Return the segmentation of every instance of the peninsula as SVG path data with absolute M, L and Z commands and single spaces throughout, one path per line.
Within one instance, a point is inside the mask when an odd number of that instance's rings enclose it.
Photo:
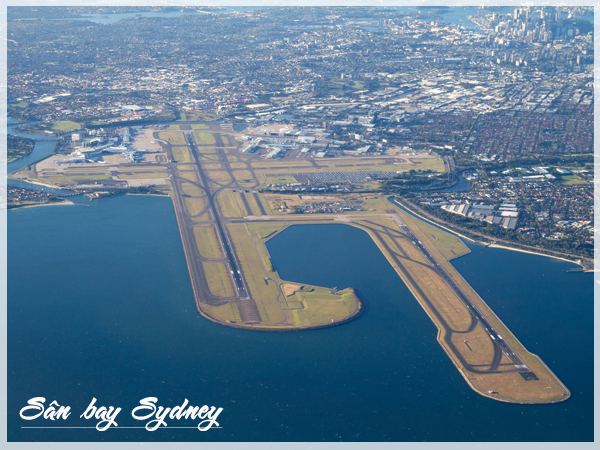
M 342 289 L 304 285 L 280 278 L 265 246 L 265 241 L 293 224 L 342 223 L 363 229 L 369 234 L 438 328 L 438 341 L 469 385 L 479 394 L 501 401 L 519 403 L 551 403 L 568 399 L 570 392 L 540 359 L 526 350 L 448 261 L 469 251 L 459 239 L 410 215 L 390 202 L 377 189 L 373 174 L 387 175 L 416 166 L 443 175 L 451 165 L 443 158 L 432 152 L 376 157 L 353 156 L 328 160 L 298 154 L 287 158 L 264 158 L 247 144 L 265 132 L 253 127 L 238 133 L 229 122 L 178 123 L 136 130 L 134 146 L 145 146 L 136 162 L 127 161 L 124 155 L 107 154 L 104 164 L 82 164 L 62 155 L 56 155 L 20 173 L 23 178 L 52 184 L 85 187 L 95 183 L 138 186 L 145 185 L 164 191 L 172 196 L 198 309 L 204 317 L 227 326 L 264 331 L 288 331 L 337 325 L 357 317 L 362 312 L 362 304 L 350 285 Z M 323 174 L 364 180 L 361 190 L 349 193 L 312 191 L 294 194 L 286 190 L 275 191 L 272 187 L 285 184 L 291 187 Z M 85 156 L 89 158 L 102 153 L 93 149 Z

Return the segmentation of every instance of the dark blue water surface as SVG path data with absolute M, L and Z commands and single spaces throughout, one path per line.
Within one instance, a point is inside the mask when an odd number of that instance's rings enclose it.
M 215 324 L 198 315 L 171 200 L 157 197 L 125 196 L 96 200 L 84 206 L 54 206 L 9 211 L 8 362 L 8 440 L 217 441 L 580 441 L 593 440 L 593 302 L 591 274 L 565 273 L 573 265 L 549 258 L 468 244 L 473 252 L 453 263 L 529 350 L 539 355 L 573 393 L 568 402 L 552 405 L 524 406 L 501 403 L 480 396 L 471 390 L 436 341 L 436 328 L 365 232 L 347 225 L 292 225 L 267 243 L 273 260 L 283 279 L 332 287 L 355 287 L 366 306 L 364 314 L 348 324 L 316 331 L 281 333 L 242 331 Z M 92 427 L 96 423 L 78 418 L 94 396 L 100 405 L 122 407 L 117 428 L 100 433 L 94 429 L 23 429 L 19 427 L 58 425 L 41 419 L 25 423 L 18 415 L 27 400 L 38 395 L 72 407 L 73 413 L 63 425 Z M 131 412 L 142 397 L 158 397 L 160 406 L 179 406 L 186 397 L 192 405 L 213 405 L 225 408 L 218 419 L 222 428 L 204 432 L 172 426 L 196 426 L 198 421 L 167 420 L 170 426 L 154 432 L 121 427 L 145 425 L 132 419 Z
M 466 181 L 463 175 L 459 175 L 459 182 L 449 188 L 444 188 L 428 190 L 427 192 L 437 192 L 437 191 L 441 192 L 462 191 L 470 189 L 472 185 L 473 184 L 467 181 Z
M 56 145 L 57 137 L 45 134 L 31 133 L 27 133 L 16 131 L 15 129 L 36 123 L 37 122 L 20 123 L 15 119 L 9 116 L 7 118 L 7 133 L 9 134 L 18 136 L 35 140 L 34 148 L 30 154 L 7 164 L 6 173 L 11 174 L 27 166 L 38 162 L 46 158 L 52 154 Z M 64 133 L 63 137 L 70 134 L 74 132 Z

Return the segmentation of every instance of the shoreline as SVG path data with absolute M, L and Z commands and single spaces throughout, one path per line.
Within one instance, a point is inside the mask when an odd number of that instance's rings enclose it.
M 125 195 L 140 196 L 153 196 L 160 197 L 164 198 L 169 197 L 171 196 L 168 194 L 160 195 L 162 194 L 155 194 L 147 193 L 149 194 L 143 193 L 125 193 Z
M 491 244 L 487 247 L 494 248 L 502 248 L 514 251 L 542 256 L 558 259 L 564 261 L 578 265 L 585 268 L 581 263 L 561 257 L 532 251 L 528 250 L 521 249 L 498 244 Z

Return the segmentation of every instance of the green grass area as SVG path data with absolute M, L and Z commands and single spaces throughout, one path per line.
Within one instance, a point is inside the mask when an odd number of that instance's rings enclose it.
M 190 215 L 194 216 L 198 214 L 202 211 L 205 206 L 205 202 L 204 199 L 200 198 L 193 198 L 187 197 L 183 200 L 185 200 L 185 204 L 188 211 Z
M 279 299 L 282 295 L 274 282 L 265 283 L 264 278 L 274 275 L 266 270 L 263 259 L 258 252 L 245 224 L 228 224 L 227 227 L 236 253 L 240 262 L 241 270 L 244 275 L 246 281 L 252 297 L 255 301 L 261 317 L 261 325 L 274 325 L 279 324 L 285 320 L 285 316 L 279 303 Z
M 560 183 L 563 185 L 586 185 L 590 184 L 590 182 L 579 178 L 577 175 L 562 175 L 560 178 Z
M 223 257 L 223 256 L 214 228 L 210 227 L 194 227 L 194 233 L 197 245 L 201 256 L 208 259 L 218 259 Z
M 215 153 L 213 154 L 202 154 L 201 157 L 201 161 L 214 162 L 218 161 L 219 159 L 218 155 Z
M 230 146 L 229 138 L 225 135 L 222 135 L 220 136 L 222 140 L 224 146 Z
M 198 216 L 194 217 L 191 218 L 192 221 L 197 222 L 205 222 L 213 220 L 210 212 L 210 209 L 207 209 L 204 213 Z
M 230 167 L 233 169 L 244 169 L 247 167 L 245 163 L 232 162 L 231 164 L 230 162 Z
M 386 165 L 384 159 L 380 158 L 353 157 L 353 158 L 332 158 L 318 159 L 314 161 L 318 166 L 341 165 Z
M 174 131 L 164 131 L 159 133 L 159 139 L 165 140 L 173 145 L 177 145 L 184 146 L 186 145 L 185 137 L 184 137 L 183 133 L 178 132 Z
M 172 147 L 171 149 L 173 156 L 174 160 L 179 163 L 188 163 L 192 162 L 187 146 L 181 146 L 179 147 Z
M 208 129 L 209 127 L 208 125 L 204 124 L 191 124 L 191 129 L 193 130 L 197 130 Z
M 407 167 L 415 168 L 415 166 L 404 166 L 385 165 L 381 166 L 370 166 L 348 167 L 325 167 L 321 168 L 307 167 L 292 167 L 284 169 L 276 167 L 266 168 L 260 168 L 255 172 L 258 176 L 259 174 L 265 177 L 275 174 L 295 173 L 309 173 L 322 171 L 333 172 L 370 172 L 374 171 L 391 172 L 395 172 L 401 170 L 407 170 Z M 345 179 L 340 177 L 340 181 Z
M 30 104 L 26 102 L 17 102 L 19 103 L 14 103 L 6 105 L 10 108 L 25 108 Z
M 217 183 L 228 183 L 232 181 L 232 180 L 228 172 L 224 171 L 207 171 L 206 174 L 209 179 Z
M 249 207 L 250 207 L 251 211 L 248 211 L 249 215 L 251 215 L 260 216 L 261 214 L 260 210 L 258 206 L 255 198 L 253 194 L 248 193 L 244 193 L 239 195 L 245 195 L 245 197 Z
M 98 174 L 107 174 L 108 168 L 96 167 L 76 168 L 78 167 L 69 167 L 65 168 L 63 174 L 67 175 L 75 174 L 74 175 L 85 173 L 83 174 L 91 174 L 89 173 Z M 54 170 L 50 170 L 46 169 L 41 171 L 41 172 L 45 174 L 51 172 L 57 172 Z
M 205 156 L 208 154 L 209 155 L 218 153 L 216 152 L 218 151 L 214 148 L 210 147 L 202 147 L 198 149 L 200 154 L 204 157 Z
M 194 132 L 193 135 L 197 145 L 214 145 L 216 141 L 213 135 L 209 133 L 205 132 Z
M 29 155 L 33 149 L 35 145 L 35 141 L 31 139 L 21 137 L 13 135 L 7 135 L 7 162 L 9 163 L 18 159 L 25 156 Z
M 109 175 L 89 175 L 87 176 L 82 176 L 50 177 L 47 179 L 38 179 L 38 181 L 46 183 L 46 182 L 50 183 L 59 184 L 65 184 L 70 182 L 83 181 L 89 181 L 93 182 L 98 181 L 107 180 L 111 178 Z
M 253 179 L 252 174 L 250 171 L 246 170 L 234 170 L 236 171 L 232 171 L 232 172 L 234 176 L 237 181 L 243 181 L 248 180 L 253 183 L 254 183 Z
M 287 298 L 288 303 L 295 302 L 301 303 L 303 308 L 298 308 L 298 306 L 285 312 L 290 318 L 296 326 L 302 327 L 322 325 L 338 321 L 355 313 L 359 306 L 358 299 L 351 288 L 340 292 L 340 294 L 329 294 L 328 289 L 322 288 L 314 288 L 313 292 L 298 291 Z
M 204 304 L 203 307 L 209 315 L 219 320 L 224 321 L 228 321 L 237 323 L 241 323 L 241 317 L 237 305 L 235 301 L 218 306 L 215 306 Z
M 311 162 L 307 161 L 289 160 L 285 160 L 277 159 L 279 160 L 259 161 L 254 161 L 251 163 L 252 167 L 263 168 L 268 168 L 270 167 L 277 168 L 281 166 L 288 167 L 301 167 L 312 166 Z M 313 170 L 318 170 L 317 168 Z
M 178 164 L 177 166 L 177 170 L 182 171 L 190 171 L 195 169 L 195 166 L 191 164 Z
M 172 124 L 167 127 L 167 130 L 181 130 L 180 125 Z
M 219 170 L 223 168 L 221 164 L 217 163 L 207 163 L 203 164 L 204 169 L 209 170 Z
M 265 194 L 259 193 L 258 196 L 258 201 L 262 204 L 264 209 L 266 213 L 270 215 L 273 214 L 267 201 L 264 195 Z
M 277 233 L 285 228 L 286 224 L 280 222 L 274 223 L 267 221 L 256 221 L 248 224 L 248 228 L 254 237 L 258 239 L 263 240 L 273 237 Z
M 186 113 L 182 112 L 179 112 L 178 115 L 178 121 L 187 121 L 187 118 Z
M 421 171 L 429 169 L 435 172 L 439 172 L 444 173 L 445 169 L 444 163 L 442 159 L 438 157 L 434 157 L 430 158 L 409 158 L 409 160 L 415 163 L 415 166 L 411 167 L 407 169 L 408 166 L 399 164 L 399 165 L 393 167 L 402 167 L 402 169 L 397 170 L 408 170 L 413 169 L 417 171 L 421 170 Z
M 230 189 L 225 189 L 217 195 L 217 202 L 220 208 L 222 215 L 227 218 L 242 217 L 246 215 L 243 211 L 243 209 L 240 205 L 242 201 L 239 201 L 239 194 L 236 192 L 234 192 Z
M 51 129 L 55 131 L 69 132 L 81 129 L 82 127 L 80 123 L 69 121 L 56 121 L 58 122 L 53 122 L 51 125 Z
M 181 183 L 181 188 L 184 193 L 184 194 L 195 197 L 200 197 L 204 195 L 203 191 L 198 187 L 190 183 Z
M 267 184 L 288 184 L 297 183 L 297 179 L 292 176 L 280 176 L 276 177 L 272 176 L 266 176 L 265 179 Z
M 257 186 L 257 184 L 251 179 L 248 179 L 244 180 L 238 181 L 239 187 L 245 189 L 256 188 Z
M 137 165 L 121 164 L 118 169 L 122 171 L 133 172 L 153 172 L 157 171 L 157 167 L 149 165 Z M 65 171 L 85 171 L 83 172 L 98 171 L 103 172 L 109 170 L 114 170 L 112 167 L 108 167 L 105 165 L 101 166 L 75 167 L 66 168 Z M 162 170 L 162 168 L 159 169 Z
M 44 65 L 58 65 L 59 63 L 55 61 L 47 61 L 42 64 Z
M 163 155 L 156 155 L 156 161 L 161 164 L 163 164 L 167 163 L 167 158 Z
M 179 177 L 187 179 L 191 181 L 198 182 L 198 180 L 197 176 L 195 172 L 182 172 L 178 174 Z
M 230 162 L 236 162 L 238 161 L 238 157 L 237 156 L 229 155 L 228 154 L 227 159 Z
M 168 178 L 168 174 L 164 173 L 149 173 L 143 174 L 138 173 L 134 174 L 121 174 L 117 175 L 117 178 L 122 179 L 141 179 L 162 178 Z
M 214 295 L 220 297 L 231 297 L 235 294 L 231 282 L 226 265 L 222 263 L 211 263 L 203 262 L 202 265 L 208 284 L 210 292 Z

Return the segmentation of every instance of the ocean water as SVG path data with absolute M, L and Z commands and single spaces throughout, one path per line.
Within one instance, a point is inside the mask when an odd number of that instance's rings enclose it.
M 469 245 L 472 252 L 453 263 L 529 350 L 539 355 L 573 393 L 568 401 L 554 405 L 525 406 L 506 404 L 481 397 L 471 390 L 437 343 L 436 328 L 365 232 L 347 225 L 295 225 L 276 236 L 267 244 L 275 265 L 284 279 L 318 285 L 356 288 L 367 309 L 353 322 L 327 329 L 304 332 L 273 333 L 239 330 L 217 325 L 201 317 L 197 312 L 171 199 L 158 197 L 124 196 L 95 200 L 87 206 L 52 206 L 8 211 L 8 437 L 10 441 L 567 441 L 593 440 L 593 314 L 591 274 L 565 272 L 574 265 L 539 256 Z M 168 426 L 153 432 L 138 428 L 147 422 L 134 420 L 130 413 L 144 397 L 158 397 L 158 406 L 173 407 L 187 399 L 191 405 L 211 405 L 224 408 L 218 419 L 221 428 L 202 432 L 195 428 L 199 421 L 167 420 Z M 66 421 L 22 420 L 18 414 L 30 398 L 39 396 L 71 406 L 73 413 Z M 95 426 L 97 421 L 78 418 L 95 396 L 98 405 L 122 407 L 117 420 L 118 426 L 102 433 L 92 428 L 27 429 L 22 426 Z

